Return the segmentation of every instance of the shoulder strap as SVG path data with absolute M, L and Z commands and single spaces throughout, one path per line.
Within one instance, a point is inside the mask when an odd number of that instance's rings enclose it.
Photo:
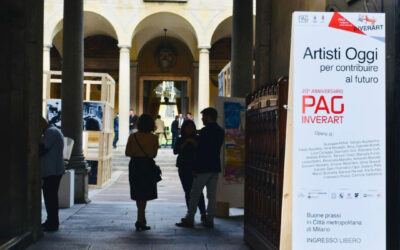
M 141 150 L 145 155 L 146 157 L 150 157 L 148 155 L 143 149 L 141 145 L 137 139 L 136 134 L 137 133 L 132 134 L 134 135 L 135 140 L 137 144 Z

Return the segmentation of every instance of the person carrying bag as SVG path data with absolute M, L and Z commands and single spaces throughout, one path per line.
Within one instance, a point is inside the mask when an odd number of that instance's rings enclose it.
M 157 182 L 161 174 L 159 170 L 157 170 L 154 160 L 157 154 L 159 146 L 157 136 L 151 133 L 155 127 L 154 121 L 151 115 L 147 114 L 144 114 L 139 117 L 137 125 L 138 132 L 131 134 L 130 135 L 126 146 L 125 155 L 131 158 L 129 165 L 129 178 L 131 199 L 136 201 L 138 210 L 137 215 L 137 220 L 135 224 L 136 230 L 139 231 L 149 230 L 151 228 L 147 224 L 145 214 L 145 210 L 147 203 L 147 201 L 157 199 Z
M 154 179 L 157 183 L 158 182 L 162 180 L 162 173 L 161 168 L 157 165 L 156 165 L 154 160 L 152 159 L 154 158 L 149 157 L 142 147 L 138 141 L 135 132 L 134 137 L 136 142 L 138 146 L 145 155 L 148 158 L 141 158 L 142 162 L 143 165 L 147 165 L 149 169 L 152 169 L 153 171 Z

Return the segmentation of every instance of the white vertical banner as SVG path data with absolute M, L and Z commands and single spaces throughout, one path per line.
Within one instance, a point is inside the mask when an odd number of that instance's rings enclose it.
M 293 113 L 293 174 L 292 245 L 294 250 L 316 250 L 335 249 L 347 250 L 386 249 L 386 244 L 385 133 L 385 15 L 381 13 L 349 13 L 295 12 L 293 16 L 292 53 L 293 66 L 292 71 L 293 107 L 290 107 Z

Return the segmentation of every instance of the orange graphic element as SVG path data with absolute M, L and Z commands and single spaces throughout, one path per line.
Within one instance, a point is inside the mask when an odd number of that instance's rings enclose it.
M 366 22 L 369 22 L 373 25 L 375 25 L 376 21 L 377 20 L 373 18 L 369 18 L 367 14 L 364 19 Z

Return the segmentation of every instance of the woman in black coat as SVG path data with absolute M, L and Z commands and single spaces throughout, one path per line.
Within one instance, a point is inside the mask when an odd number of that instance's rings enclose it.
M 151 134 L 155 127 L 154 121 L 151 115 L 147 114 L 142 114 L 138 120 L 137 124 L 138 132 L 130 134 L 126 147 L 125 155 L 131 157 L 129 165 L 129 178 L 131 199 L 136 201 L 137 207 L 137 221 L 135 225 L 137 231 L 149 230 L 151 228 L 147 224 L 145 212 L 147 201 L 157 199 L 157 181 L 155 177 L 154 160 L 157 154 L 159 146 L 158 141 L 158 136 Z
M 181 137 L 177 139 L 177 140 L 174 146 L 174 154 L 178 154 L 176 166 L 178 167 L 178 171 L 182 186 L 184 190 L 187 208 L 189 207 L 189 203 L 191 190 L 193 181 L 193 172 L 192 168 L 196 161 L 196 150 L 198 141 L 198 137 L 196 133 L 196 127 L 193 121 L 189 120 L 185 120 L 181 128 Z M 202 221 L 206 219 L 205 199 L 202 193 L 199 202 L 198 207 L 200 211 Z

